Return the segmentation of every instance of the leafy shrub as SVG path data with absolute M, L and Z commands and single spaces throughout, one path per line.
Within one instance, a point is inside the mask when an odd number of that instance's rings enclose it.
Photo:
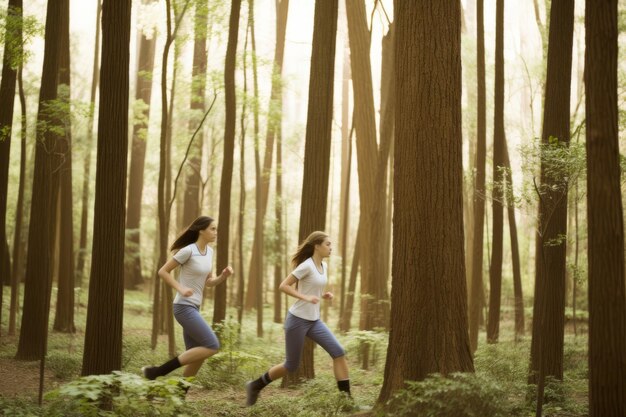
M 171 416 L 180 414 L 188 411 L 184 401 L 185 389 L 191 385 L 190 380 L 177 378 L 159 379 L 152 382 L 136 375 L 116 371 L 112 374 L 87 376 L 71 382 L 47 394 L 46 399 L 50 401 L 50 405 L 46 411 L 46 415 L 83 416 L 130 416 L 134 417 L 147 416 Z
M 46 359 L 47 368 L 51 370 L 55 376 L 55 377 L 66 380 L 70 379 L 79 375 L 81 367 L 82 359 L 81 357 L 75 354 L 70 354 L 56 351 L 49 354 Z
M 478 417 L 489 416 L 494 417 L 511 415 L 511 411 L 502 399 L 505 393 L 493 380 L 470 373 L 457 373 L 444 377 L 436 373 L 421 381 L 407 381 L 407 388 L 399 391 L 389 400 L 379 415 L 401 417 L 422 416 L 455 417 Z

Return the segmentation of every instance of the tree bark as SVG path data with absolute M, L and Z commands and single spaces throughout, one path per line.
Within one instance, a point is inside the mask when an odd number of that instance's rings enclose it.
M 58 275 L 58 287 L 55 319 L 53 329 L 57 331 L 71 333 L 75 332 L 74 319 L 74 298 L 75 272 L 73 244 L 74 235 L 73 230 L 72 165 L 72 143 L 70 106 L 71 102 L 70 47 L 69 2 L 64 1 L 61 25 L 61 39 L 59 55 L 59 86 L 65 86 L 59 93 L 60 103 L 62 107 L 61 117 L 65 134 L 59 141 L 59 151 L 62 162 L 59 169 L 60 182 L 59 197 L 59 229 L 57 229 L 59 246 Z
M 44 126 L 59 126 L 59 121 L 49 109 L 57 97 L 59 59 L 60 27 L 62 8 L 62 2 L 48 2 L 46 20 L 44 56 L 37 122 L 37 135 L 28 243 L 28 253 L 26 269 L 24 302 L 21 329 L 16 359 L 31 360 L 43 358 L 46 347 L 55 238 L 55 222 L 50 220 L 56 218 L 56 206 L 59 183 L 58 173 L 60 161 L 56 154 L 58 150 L 58 135 L 55 131 Z
M 27 129 L 26 106 L 25 95 L 23 87 L 22 72 L 21 65 L 18 71 L 18 78 L 19 94 L 21 109 L 21 126 L 20 173 L 20 179 L 18 189 L 18 195 L 15 219 L 16 224 L 14 237 L 13 256 L 14 261 L 11 278 L 11 287 L 10 310 L 8 331 L 8 335 L 14 335 L 15 331 L 18 311 L 20 282 L 23 270 L 25 251 L 22 235 L 24 204 L 24 195 L 26 178 L 26 147 Z
M 408 380 L 419 380 L 431 373 L 472 372 L 473 366 L 467 331 L 467 308 L 464 251 L 462 199 L 461 80 L 460 2 L 456 1 L 422 2 L 417 3 L 396 1 L 394 5 L 396 37 L 396 129 L 394 159 L 394 205 L 391 327 L 383 387 L 378 402 L 383 403 Z
M 3 288 L 5 284 L 9 284 L 11 275 L 11 261 L 7 242 L 6 225 L 7 192 L 8 188 L 11 133 L 14 109 L 17 74 L 17 68 L 21 65 L 22 57 L 22 0 L 9 0 L 6 18 L 13 23 L 7 29 L 5 40 L 2 70 L 2 78 L 0 82 L 0 100 L 3 104 L 0 108 L 0 277 L 0 316 L 1 318 Z M 16 49 L 14 45 L 19 45 Z
M 121 369 L 124 286 L 123 278 L 125 238 L 124 234 L 128 136 L 129 56 L 131 0 L 119 1 L 103 0 L 102 13 L 102 53 L 101 86 L 98 125 L 98 156 L 96 170 L 96 187 L 94 217 L 94 236 L 88 308 L 82 371 L 82 375 L 104 374 Z
M 531 362 L 529 382 L 538 383 L 541 389 L 545 377 L 552 376 L 559 380 L 563 380 L 563 361 L 566 261 L 566 241 L 563 237 L 567 234 L 567 199 L 568 183 L 562 172 L 553 174 L 559 167 L 552 166 L 555 161 L 541 157 L 541 182 L 539 199 L 538 230 L 536 237 L 536 269 L 531 350 Z M 551 143 L 551 138 L 558 138 L 558 143 L 568 146 L 570 138 L 570 97 L 574 15 L 574 0 L 552 0 L 549 36 L 542 141 L 542 156 L 544 147 L 559 146 Z M 543 394 L 538 398 L 543 402 Z
M 504 0 L 496 0 L 495 88 L 494 123 L 493 168 L 492 213 L 493 219 L 492 255 L 491 259 L 490 270 L 489 311 L 487 326 L 487 343 L 497 343 L 499 338 L 499 329 L 501 298 L 502 268 L 503 256 L 503 206 L 504 196 L 503 191 L 504 179 L 503 168 L 505 167 L 504 158 L 506 144 L 505 139 L 504 116 L 504 48 L 503 44 L 504 32 Z
M 128 185 L 127 206 L 126 231 L 127 244 L 126 249 L 125 272 L 125 289 L 134 289 L 143 282 L 141 255 L 141 209 L 143 192 L 145 157 L 148 135 L 154 63 L 155 56 L 156 32 L 146 33 L 142 31 L 138 45 L 138 64 L 136 77 L 135 108 L 139 113 L 134 116 Z M 144 5 L 154 1 L 150 0 L 149 2 L 143 1 Z
M 624 254 L 623 217 L 620 183 L 620 161 L 618 133 L 617 77 L 618 33 L 617 24 L 618 8 L 616 0 L 610 0 L 603 2 L 586 1 L 585 24 L 586 53 L 585 57 L 587 181 L 588 242 L 589 328 L 589 395 L 590 413 L 592 417 L 626 415 L 626 391 L 623 386 L 626 379 L 626 307 Z
M 486 167 L 486 97 L 485 64 L 484 15 L 484 0 L 476 0 L 477 59 L 477 138 L 475 168 L 476 176 L 474 186 L 473 234 L 472 253 L 471 287 L 469 301 L 469 334 L 472 354 L 476 351 L 478 344 L 479 325 L 483 303 L 483 259 L 485 204 L 486 191 L 485 187 Z
M 235 72 L 236 56 L 241 0 L 233 0 L 231 4 L 228 41 L 226 54 L 224 78 L 225 86 L 225 119 L 224 142 L 224 151 L 220 190 L 218 241 L 217 254 L 217 271 L 221 271 L 229 264 L 229 251 L 231 196 L 234 148 L 236 115 Z M 215 290 L 215 297 L 213 323 L 220 323 L 226 319 L 226 307 L 227 281 L 218 285 Z

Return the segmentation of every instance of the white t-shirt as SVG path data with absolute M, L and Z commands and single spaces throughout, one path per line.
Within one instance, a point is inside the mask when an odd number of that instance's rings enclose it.
M 298 290 L 301 294 L 318 296 L 321 302 L 323 291 L 327 283 L 327 267 L 325 262 L 322 262 L 323 273 L 318 270 L 312 258 L 308 258 L 298 266 L 292 273 L 298 280 Z M 293 315 L 306 320 L 318 320 L 320 317 L 320 304 L 315 304 L 302 300 L 298 299 L 288 311 Z
M 181 285 L 193 289 L 193 294 L 189 297 L 185 297 L 177 292 L 176 296 L 174 300 L 174 304 L 185 304 L 189 305 L 200 306 L 202 299 L 203 289 L 207 278 L 212 269 L 212 263 L 213 249 L 206 245 L 206 253 L 201 253 L 196 244 L 193 243 L 180 249 L 173 257 L 181 266 L 181 270 L 178 278 Z

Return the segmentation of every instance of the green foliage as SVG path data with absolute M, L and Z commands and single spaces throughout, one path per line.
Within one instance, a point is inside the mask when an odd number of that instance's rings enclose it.
M 259 356 L 247 353 L 247 349 L 242 350 L 239 331 L 240 327 L 237 321 L 229 318 L 224 321 L 225 322 L 214 325 L 214 329 L 222 345 L 220 351 L 209 359 L 205 368 L 198 374 L 197 379 L 200 384 L 207 388 L 217 388 L 224 384 L 237 385 L 241 385 L 255 373 L 257 366 L 257 362 L 264 360 Z
M 0 9 L 0 44 L 8 48 L 10 65 L 13 69 L 17 69 L 21 65 L 29 59 L 30 55 L 27 46 L 34 37 L 43 36 L 44 30 L 44 26 L 33 16 L 22 16 L 22 10 L 12 10 L 8 9 Z M 19 34 L 21 30 L 21 37 Z
M 46 359 L 47 368 L 51 370 L 54 373 L 55 377 L 65 380 L 78 376 L 80 372 L 82 364 L 82 359 L 80 355 L 67 353 L 65 352 L 54 351 L 49 354 Z
M 149 381 L 136 375 L 116 371 L 112 374 L 87 376 L 71 382 L 47 394 L 45 398 L 51 402 L 45 415 L 88 416 L 164 416 L 183 415 L 188 411 L 184 401 L 184 388 L 188 388 L 192 383 L 187 379 L 171 378 Z
M 44 410 L 40 408 L 35 404 L 25 399 L 19 398 L 7 398 L 3 396 L 0 396 L 0 416 L 23 417 L 31 417 L 44 415 Z
M 407 388 L 399 391 L 385 405 L 383 414 L 378 415 L 401 417 L 418 416 L 460 417 L 464 416 L 471 417 L 490 416 L 494 417 L 511 415 L 510 406 L 502 398 L 506 395 L 498 383 L 490 378 L 469 373 L 455 373 L 446 378 L 438 374 L 432 375 L 422 381 L 407 381 Z
M 348 340 L 346 344 L 346 348 L 348 352 L 351 352 L 350 356 L 358 358 L 359 362 L 362 362 L 363 358 L 363 353 L 366 348 L 369 348 L 369 354 L 370 364 L 376 366 L 378 363 L 380 358 L 384 356 L 387 348 L 388 334 L 381 329 L 376 331 L 362 330 L 348 332 Z
M 264 416 L 289 417 L 293 416 L 302 417 L 316 417 L 320 416 L 327 417 L 345 415 L 354 408 L 352 400 L 343 393 L 337 390 L 334 380 L 323 378 L 318 378 L 305 382 L 300 387 L 300 394 L 296 394 L 278 397 L 267 395 L 263 392 L 259 401 L 255 406 L 251 408 L 248 415 L 255 416 Z

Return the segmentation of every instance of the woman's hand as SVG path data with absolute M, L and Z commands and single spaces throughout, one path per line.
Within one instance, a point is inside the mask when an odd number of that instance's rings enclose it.
M 334 297 L 333 293 L 331 292 L 327 292 L 323 294 L 322 298 L 328 300 L 332 300 Z
M 186 287 L 182 287 L 177 291 L 184 297 L 189 297 L 193 295 L 193 290 L 190 288 Z
M 229 276 L 233 275 L 233 268 L 230 266 L 228 266 L 223 270 L 221 275 L 223 279 L 227 279 Z
M 311 295 L 306 297 L 306 301 L 313 304 L 318 304 L 319 302 L 319 298 L 317 296 Z

